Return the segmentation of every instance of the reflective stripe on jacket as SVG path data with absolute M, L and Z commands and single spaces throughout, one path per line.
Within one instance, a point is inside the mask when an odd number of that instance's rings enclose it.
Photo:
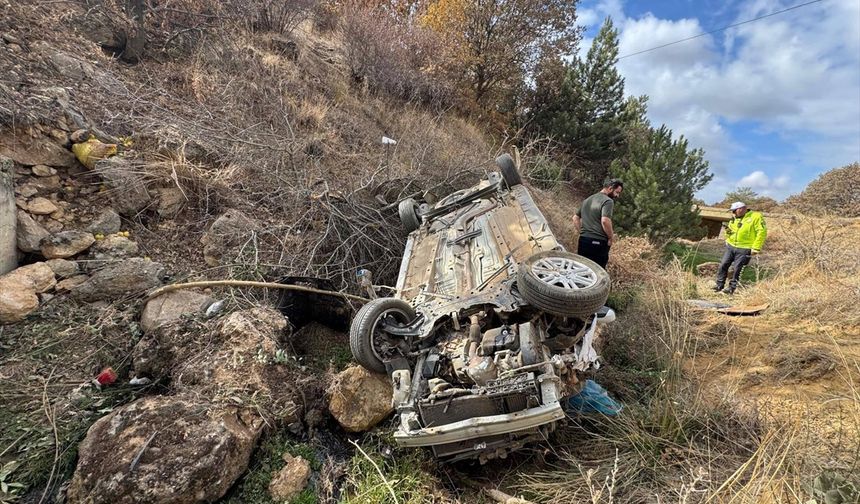
M 728 222 L 726 233 L 726 243 L 737 248 L 750 249 L 760 251 L 764 244 L 767 234 L 767 229 L 765 221 L 761 213 L 754 211 L 747 211 L 742 218 L 734 218 Z

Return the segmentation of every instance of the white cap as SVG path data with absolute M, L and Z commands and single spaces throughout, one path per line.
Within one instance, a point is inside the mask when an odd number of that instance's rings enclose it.
M 730 211 L 734 211 L 741 208 L 746 207 L 746 204 L 738 201 L 731 204 L 730 209 Z

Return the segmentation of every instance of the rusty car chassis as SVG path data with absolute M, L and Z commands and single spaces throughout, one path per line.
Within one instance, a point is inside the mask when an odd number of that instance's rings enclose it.
M 392 380 L 394 405 L 401 421 L 393 437 L 399 445 L 408 447 L 431 446 L 436 456 L 448 460 L 500 458 L 532 441 L 543 439 L 565 415 L 561 400 L 581 389 L 583 374 L 599 366 L 598 357 L 592 345 L 598 324 L 612 320 L 615 313 L 603 307 L 610 286 L 607 273 L 592 261 L 564 250 L 521 180 L 514 159 L 505 154 L 496 160 L 499 171 L 490 173 L 475 186 L 450 195 L 432 205 L 408 199 L 399 204 L 400 219 L 409 232 L 394 297 L 374 298 L 356 313 L 350 328 L 350 347 L 357 361 L 370 370 L 387 373 Z

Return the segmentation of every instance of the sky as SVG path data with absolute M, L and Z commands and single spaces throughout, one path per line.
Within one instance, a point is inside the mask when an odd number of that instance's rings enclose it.
M 803 4 L 810 0 L 581 0 L 578 10 L 579 23 L 586 28 L 581 51 L 586 52 L 606 16 L 610 16 L 619 32 L 619 65 L 627 95 L 648 95 L 649 119 L 655 127 L 664 124 L 689 140 L 690 146 L 704 148 L 714 179 L 697 195 L 709 203 L 721 200 L 728 191 L 744 186 L 779 200 L 801 191 L 808 183 L 824 172 L 860 160 L 860 0 L 822 0 L 787 12 L 660 49 L 624 58 L 626 55 Z

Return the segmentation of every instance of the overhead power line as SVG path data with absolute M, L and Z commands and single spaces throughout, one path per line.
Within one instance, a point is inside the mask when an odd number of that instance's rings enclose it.
M 698 38 L 715 33 L 731 28 L 750 23 L 766 18 L 778 15 L 790 11 L 824 1 L 822 0 L 815 0 L 797 5 L 778 11 L 774 12 L 751 19 L 726 26 L 693 36 L 632 53 L 621 56 L 617 59 L 619 60 L 660 49 L 677 44 Z

